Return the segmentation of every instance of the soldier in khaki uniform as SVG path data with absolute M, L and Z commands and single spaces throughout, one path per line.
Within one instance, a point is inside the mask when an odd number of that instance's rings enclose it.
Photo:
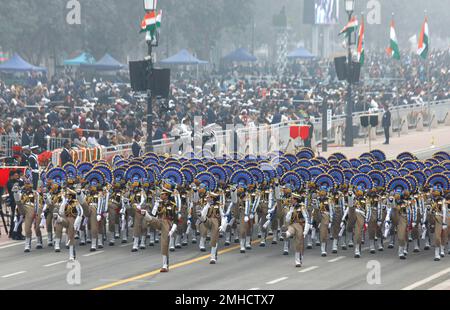
M 109 197 L 108 212 L 108 230 L 110 235 L 109 238 L 109 246 L 115 246 L 115 239 L 119 238 L 120 230 L 120 214 L 122 207 L 122 202 L 124 195 L 125 180 L 116 180 L 112 187 L 111 192 Z
M 337 187 L 332 194 L 332 198 L 331 198 L 333 205 L 333 219 L 331 223 L 331 234 L 333 239 L 332 248 L 332 253 L 335 254 L 338 252 L 338 246 L 340 237 L 339 234 L 340 230 L 340 226 L 344 213 L 344 206 L 345 202 L 344 194 Z
M 319 233 L 321 245 L 321 256 L 326 258 L 327 254 L 326 245 L 327 247 L 327 241 L 329 237 L 329 230 L 333 221 L 333 215 L 334 207 L 331 197 L 325 189 L 321 189 L 318 193 L 317 204 L 316 209 L 318 212 L 320 220 L 319 221 Z
M 366 219 L 365 222 L 367 223 L 368 227 L 367 226 L 369 241 L 369 250 L 371 254 L 376 254 L 375 243 L 375 238 L 378 232 L 378 228 L 381 223 L 382 212 L 381 206 L 381 202 L 376 188 L 372 188 L 367 194 L 367 199 L 368 207 L 366 215 Z
M 151 228 L 161 231 L 161 251 L 163 258 L 163 262 L 161 272 L 169 272 L 169 240 L 175 232 L 177 228 L 177 220 L 176 203 L 172 197 L 174 186 L 168 183 L 165 183 L 162 188 L 160 199 L 156 201 L 150 213 L 146 210 L 141 210 L 141 211 Z
M 308 215 L 305 204 L 304 196 L 293 193 L 291 196 L 291 204 L 287 213 L 285 222 L 287 226 L 286 230 L 283 233 L 283 237 L 287 239 L 292 238 L 294 242 L 295 256 L 295 263 L 296 267 L 302 267 L 304 248 L 304 238 L 308 233 L 310 227 Z
M 129 198 L 130 207 L 129 211 L 131 216 L 133 220 L 133 241 L 132 252 L 137 252 L 139 248 L 145 249 L 145 242 L 147 226 L 147 222 L 144 220 L 144 216 L 145 212 L 141 212 L 148 209 L 148 205 L 147 196 L 145 192 L 141 187 L 140 181 L 135 180 L 131 185 L 131 190 Z
M 224 215 L 224 207 L 225 195 L 223 191 L 217 193 L 213 192 L 209 192 L 206 199 L 206 204 L 203 208 L 200 215 L 200 226 L 199 224 L 201 242 L 206 239 L 208 231 L 210 231 L 211 237 L 210 243 L 211 245 L 211 255 L 210 264 L 215 264 L 217 260 L 217 255 L 218 241 L 221 224 L 221 220 Z
M 365 220 L 367 210 L 368 206 L 367 203 L 366 198 L 362 189 L 357 189 L 355 193 L 354 204 L 354 216 L 355 216 L 353 233 L 354 231 L 354 245 L 355 249 L 354 254 L 355 252 L 354 258 L 361 258 L 361 245 L 364 232 Z
M 33 190 L 33 184 L 30 182 L 26 182 L 21 190 L 16 184 L 13 189 L 14 197 L 18 210 L 18 215 L 23 216 L 25 235 L 25 247 L 24 252 L 30 252 L 31 248 L 32 226 L 34 224 L 37 241 L 36 249 L 42 249 L 42 236 L 38 222 L 40 218 L 42 211 L 43 200 L 41 196 L 38 192 Z
M 435 249 L 435 261 L 440 261 L 445 254 L 444 249 L 447 241 L 448 235 L 447 203 L 442 195 L 441 190 L 437 189 L 433 189 L 431 193 L 430 206 L 430 211 L 432 219 L 432 223 L 434 224 L 434 237 L 433 242 Z
M 87 216 L 88 220 L 88 225 L 91 235 L 91 246 L 90 251 L 92 252 L 97 250 L 103 248 L 104 221 L 108 210 L 109 194 L 110 187 L 103 182 L 98 184 L 98 179 L 94 179 L 90 182 L 87 180 L 91 173 L 102 173 L 98 171 L 91 171 L 86 177 L 89 187 L 86 199 L 80 199 L 84 196 L 77 196 L 80 198 L 79 202 Z

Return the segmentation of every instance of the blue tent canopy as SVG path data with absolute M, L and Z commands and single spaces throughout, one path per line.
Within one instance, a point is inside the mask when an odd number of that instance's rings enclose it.
M 188 52 L 187 50 L 183 49 L 175 55 L 172 56 L 166 59 L 160 61 L 161 64 L 174 65 L 192 65 L 205 64 L 209 63 L 207 61 L 203 61 L 198 59 Z
M 79 66 L 83 64 L 91 64 L 95 63 L 95 58 L 91 55 L 87 53 L 83 53 L 78 56 L 72 59 L 64 60 L 63 64 L 66 66 Z
M 288 54 L 287 58 L 292 59 L 310 59 L 316 57 L 312 54 L 306 49 L 302 47 L 301 47 L 297 49 Z
M 87 64 L 81 63 L 81 67 L 85 68 L 89 68 L 97 70 L 108 71 L 115 71 L 123 69 L 125 66 L 108 54 L 105 54 L 100 60 L 95 63 L 91 64 Z
M 221 58 L 225 61 L 234 62 L 253 62 L 257 61 L 257 58 L 248 52 L 245 48 L 240 48 Z
M 45 68 L 39 67 L 28 63 L 16 53 L 12 58 L 0 65 L 0 71 L 9 72 L 18 72 L 39 71 L 47 71 L 47 69 Z

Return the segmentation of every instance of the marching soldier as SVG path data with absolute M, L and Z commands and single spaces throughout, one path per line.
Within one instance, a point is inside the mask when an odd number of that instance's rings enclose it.
M 131 216 L 133 219 L 133 241 L 132 252 L 137 252 L 139 248 L 145 249 L 145 241 L 146 235 L 147 225 L 144 219 L 143 211 L 147 210 L 147 205 L 146 203 L 147 197 L 144 190 L 140 186 L 140 182 L 136 179 L 131 185 L 131 191 L 129 199 L 130 204 L 131 208 Z
M 91 246 L 90 251 L 93 252 L 97 250 L 97 248 L 102 249 L 103 247 L 104 221 L 108 210 L 109 192 L 109 185 L 106 185 L 105 182 L 99 183 L 100 177 L 95 176 L 97 178 L 92 177 L 92 182 L 87 181 L 88 187 L 89 185 L 87 197 L 79 195 L 77 198 L 86 198 L 83 200 L 78 200 L 83 209 L 86 215 L 87 213 L 88 225 L 91 235 Z M 89 173 L 97 173 L 101 174 L 101 171 L 92 171 Z M 106 186 L 105 189 L 102 187 Z
M 353 230 L 354 234 L 354 245 L 355 249 L 354 254 L 355 252 L 354 258 L 361 258 L 361 245 L 364 232 L 366 214 L 368 206 L 362 189 L 357 189 L 355 193 L 354 203 L 353 204 L 355 220 L 354 221 L 354 226 Z
M 201 222 L 199 226 L 200 231 L 201 243 L 206 240 L 207 232 L 210 231 L 211 235 L 211 255 L 210 264 L 215 264 L 217 260 L 217 252 L 219 233 L 221 225 L 221 220 L 225 214 L 223 210 L 225 199 L 225 194 L 222 192 L 217 193 L 213 192 L 209 192 L 207 197 L 206 204 L 203 208 L 200 215 L 200 220 Z
M 55 202 L 53 217 L 55 222 L 55 252 L 60 252 L 60 240 L 61 242 L 63 228 L 66 228 L 69 250 L 69 260 L 76 260 L 75 243 L 75 235 L 78 230 L 79 232 L 82 222 L 83 214 L 83 210 L 78 201 L 81 199 L 85 199 L 83 194 L 80 189 L 76 191 L 71 188 L 71 185 L 62 183 L 60 183 L 65 185 L 61 193 L 61 202 L 57 199 Z M 58 177 L 63 181 L 65 178 L 62 172 L 55 170 L 55 174 L 62 174 Z
M 321 246 L 321 257 L 327 257 L 327 252 L 326 248 L 327 244 L 329 230 L 333 221 L 333 215 L 334 207 L 326 188 L 322 188 L 318 194 L 316 209 L 319 213 L 320 218 L 319 223 L 319 230 Z
M 369 250 L 371 254 L 376 254 L 375 243 L 375 239 L 378 232 L 378 228 L 381 224 L 382 212 L 381 201 L 376 188 L 372 188 L 367 194 L 368 197 L 367 200 L 368 207 L 366 215 L 366 219 L 369 241 Z M 383 242 L 380 239 L 381 247 Z
M 122 202 L 124 195 L 125 180 L 118 180 L 116 179 L 111 191 L 108 207 L 109 207 L 108 214 L 108 229 L 110 234 L 109 241 L 109 246 L 114 246 L 116 238 L 119 238 L 120 226 L 120 214 L 122 207 Z
M 23 186 L 22 190 L 20 190 L 17 184 L 13 187 L 14 198 L 18 207 L 19 215 L 23 216 L 24 222 L 24 227 L 26 239 L 25 240 L 25 248 L 24 252 L 30 252 L 31 248 L 32 226 L 34 224 L 37 241 L 36 249 L 42 249 L 42 235 L 40 229 L 40 223 L 36 222 L 39 220 L 42 213 L 42 206 L 43 202 L 42 198 L 37 191 L 33 190 L 33 184 L 28 181 Z
M 340 233 L 341 224 L 344 213 L 344 207 L 345 201 L 344 194 L 339 190 L 341 189 L 336 187 L 332 195 L 333 216 L 333 220 L 331 223 L 331 234 L 333 239 L 332 248 L 332 253 L 335 254 L 338 252 L 338 245 L 340 237 L 339 233 Z
M 173 185 L 165 182 L 160 195 L 160 199 L 157 199 L 150 213 L 146 210 L 141 210 L 142 213 L 152 229 L 161 231 L 161 251 L 163 258 L 163 263 L 160 272 L 169 272 L 169 240 L 175 232 L 177 228 L 177 220 L 176 204 L 172 196 L 173 192 Z
M 283 232 L 283 237 L 286 239 L 293 238 L 294 242 L 295 256 L 295 263 L 296 267 L 302 267 L 304 248 L 304 237 L 307 235 L 310 228 L 308 213 L 305 206 L 305 202 L 304 198 L 300 195 L 293 193 L 291 196 L 291 205 L 287 214 L 285 222 L 287 226 L 286 232 Z
M 442 257 L 444 257 L 445 238 L 442 238 L 447 235 L 447 205 L 446 201 L 442 195 L 442 191 L 436 188 L 432 190 L 431 195 L 430 208 L 432 219 L 433 224 L 434 222 L 434 238 L 435 256 L 434 261 L 440 261 Z

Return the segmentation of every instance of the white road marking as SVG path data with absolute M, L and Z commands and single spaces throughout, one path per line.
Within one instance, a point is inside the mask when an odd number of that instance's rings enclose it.
M 340 256 L 338 257 L 327 261 L 331 263 L 336 262 L 347 257 L 344 256 Z
M 119 246 L 121 247 L 126 247 L 132 245 L 132 243 L 126 243 L 128 244 L 123 244 Z
M 287 277 L 281 277 L 283 278 L 276 279 L 272 281 L 265 283 L 269 285 L 278 283 L 287 279 L 289 278 Z
M 2 278 L 6 278 L 13 277 L 13 276 L 21 274 L 26 273 L 26 271 L 20 271 L 18 272 L 2 276 Z
M 310 267 L 309 267 L 305 269 L 300 270 L 299 273 L 305 273 L 316 269 L 320 267 L 318 266 L 312 266 Z
M 44 265 L 44 267 L 49 267 L 60 264 L 68 262 L 66 261 L 59 261 L 57 262 Z
M 438 278 L 450 273 L 450 268 L 448 268 L 444 270 L 433 275 L 422 280 L 416 282 L 402 289 L 403 290 L 412 290 L 425 284 Z
M 450 280 L 447 280 L 437 285 L 430 288 L 428 289 L 431 290 L 450 290 Z
M 252 291 L 256 290 L 260 290 L 260 288 L 251 288 L 248 290 Z
M 105 252 L 103 251 L 97 251 L 87 254 L 82 255 L 85 257 L 88 257 L 103 253 Z
M 0 246 L 0 250 L 3 249 L 4 249 L 20 245 L 24 245 L 25 243 L 24 241 L 16 242 L 12 241 L 14 242 L 7 243 L 6 245 Z M 36 240 L 36 238 L 32 238 L 32 242 L 35 242 Z M 43 237 L 43 240 L 47 240 L 47 237 Z

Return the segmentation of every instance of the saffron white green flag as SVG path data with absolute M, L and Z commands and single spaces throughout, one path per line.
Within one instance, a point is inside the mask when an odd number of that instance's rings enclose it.
M 394 20 L 391 21 L 390 32 L 390 45 L 386 50 L 389 55 L 393 58 L 399 60 L 400 60 L 400 54 L 398 42 L 395 29 L 395 25 Z
M 361 27 L 360 25 L 358 40 L 357 52 L 358 54 L 358 60 L 361 65 L 364 65 L 365 58 L 364 39 L 365 35 L 365 31 L 364 16 L 362 16 Z
M 353 16 L 349 22 L 347 24 L 341 31 L 339 34 L 340 35 L 345 34 L 346 36 L 350 35 L 354 30 L 355 32 L 358 26 L 358 18 L 357 20 L 356 16 Z
M 421 32 L 419 38 L 418 51 L 418 55 L 419 55 L 424 59 L 426 59 L 428 55 L 429 49 L 429 35 L 428 18 L 426 17 L 424 22 L 422 26 Z

